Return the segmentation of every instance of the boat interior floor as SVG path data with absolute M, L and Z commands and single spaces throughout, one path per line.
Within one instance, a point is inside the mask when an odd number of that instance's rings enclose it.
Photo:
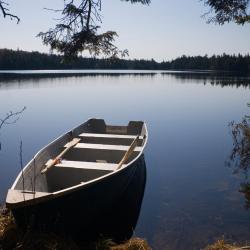
M 82 140 L 65 154 L 62 160 L 48 171 L 46 174 L 49 192 L 54 192 L 78 184 L 90 181 L 110 173 L 117 170 L 117 167 L 124 155 L 128 150 L 136 135 L 105 134 L 91 133 L 82 133 L 78 136 Z M 137 145 L 124 165 L 124 166 L 138 155 L 142 149 L 143 137 L 140 135 Z M 68 148 L 68 142 L 64 147 Z M 48 166 L 51 160 L 47 161 Z

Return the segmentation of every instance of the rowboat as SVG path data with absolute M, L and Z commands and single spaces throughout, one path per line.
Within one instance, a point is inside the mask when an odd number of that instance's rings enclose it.
M 141 163 L 148 136 L 146 124 L 141 121 L 130 121 L 127 126 L 106 125 L 105 120 L 92 118 L 88 120 L 84 123 L 61 136 L 40 150 L 28 164 L 23 169 L 19 174 L 8 192 L 6 199 L 6 205 L 12 212 L 18 225 L 25 225 L 29 221 L 31 217 L 40 225 L 46 222 L 52 223 L 56 221 L 68 226 L 74 223 L 84 224 L 93 223 L 93 216 L 101 213 L 111 208 L 128 187 L 137 169 Z

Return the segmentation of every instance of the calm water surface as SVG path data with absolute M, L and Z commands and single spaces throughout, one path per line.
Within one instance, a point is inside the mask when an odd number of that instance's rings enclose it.
M 247 105 L 250 96 L 249 79 L 245 78 L 216 76 L 208 73 L 180 73 L 126 72 L 108 74 L 89 72 L 85 75 L 68 75 L 61 76 L 59 71 L 55 75 L 29 72 L 29 75 L 18 75 L 12 76 L 0 75 L 0 117 L 4 117 L 9 110 L 18 111 L 25 105 L 27 109 L 17 123 L 3 127 L 0 132 L 0 139 L 2 146 L 0 153 L 0 202 L 4 201 L 7 190 L 14 180 L 20 168 L 19 159 L 19 149 L 20 139 L 23 143 L 23 157 L 25 163 L 43 146 L 59 135 L 81 123 L 90 117 L 104 118 L 110 124 L 125 124 L 130 120 L 143 120 L 147 122 L 149 133 L 149 139 L 145 154 L 145 159 L 147 166 L 147 183 L 139 219 L 135 232 L 136 236 L 147 238 L 153 249 L 200 249 L 209 243 L 223 236 L 233 242 L 245 242 L 250 239 L 250 210 L 246 210 L 246 202 L 244 194 L 239 192 L 240 184 L 248 181 L 246 174 L 239 172 L 235 175 L 232 168 L 225 165 L 233 148 L 228 122 L 239 121 L 249 112 Z

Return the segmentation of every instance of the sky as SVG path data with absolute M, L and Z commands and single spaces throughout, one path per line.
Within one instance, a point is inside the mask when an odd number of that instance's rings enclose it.
M 250 23 L 244 26 L 240 26 L 232 23 L 221 26 L 213 24 L 207 24 L 205 19 L 201 17 L 209 9 L 204 6 L 204 2 L 199 0 L 153 0 L 149 6 L 138 4 L 131 4 L 127 2 L 118 0 L 103 0 L 101 16 L 102 15 L 101 31 L 113 30 L 117 32 L 119 36 L 116 40 L 115 44 L 121 49 L 129 49 L 129 59 L 154 59 L 158 61 L 173 59 L 182 55 L 209 55 L 226 53 L 229 54 L 248 54 L 250 51 Z M 63 0 L 8 0 L 9 6 L 12 12 L 21 18 L 21 22 L 17 24 L 9 19 L 0 18 L 0 48 L 18 49 L 22 50 L 31 51 L 49 52 L 49 47 L 44 46 L 41 41 L 36 35 L 41 31 L 46 31 L 56 23 L 55 17 L 55 13 L 44 9 L 45 7 L 57 9 L 63 7 Z

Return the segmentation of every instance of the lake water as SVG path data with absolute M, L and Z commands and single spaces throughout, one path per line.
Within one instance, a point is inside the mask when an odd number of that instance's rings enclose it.
M 246 209 L 245 195 L 239 191 L 241 183 L 248 182 L 246 174 L 240 171 L 236 174 L 234 170 L 226 165 L 233 147 L 229 124 L 232 120 L 238 122 L 250 111 L 247 105 L 250 99 L 250 78 L 242 77 L 217 75 L 211 72 L 135 72 L 131 71 L 115 72 L 78 71 L 74 72 L 44 72 L 38 71 L 12 75 L 0 74 L 0 119 L 9 111 L 17 111 L 26 106 L 27 108 L 17 123 L 2 127 L 0 134 L 1 147 L 0 156 L 0 201 L 4 202 L 7 190 L 11 185 L 20 169 L 19 158 L 19 147 L 21 139 L 23 144 L 23 160 L 25 164 L 42 147 L 53 139 L 91 117 L 104 118 L 108 124 L 126 124 L 130 120 L 146 120 L 149 132 L 149 139 L 145 154 L 147 169 L 147 182 L 139 219 L 135 231 L 135 236 L 146 238 L 154 249 L 200 249 L 215 240 L 223 237 L 232 242 L 245 242 L 250 240 L 250 210 Z

